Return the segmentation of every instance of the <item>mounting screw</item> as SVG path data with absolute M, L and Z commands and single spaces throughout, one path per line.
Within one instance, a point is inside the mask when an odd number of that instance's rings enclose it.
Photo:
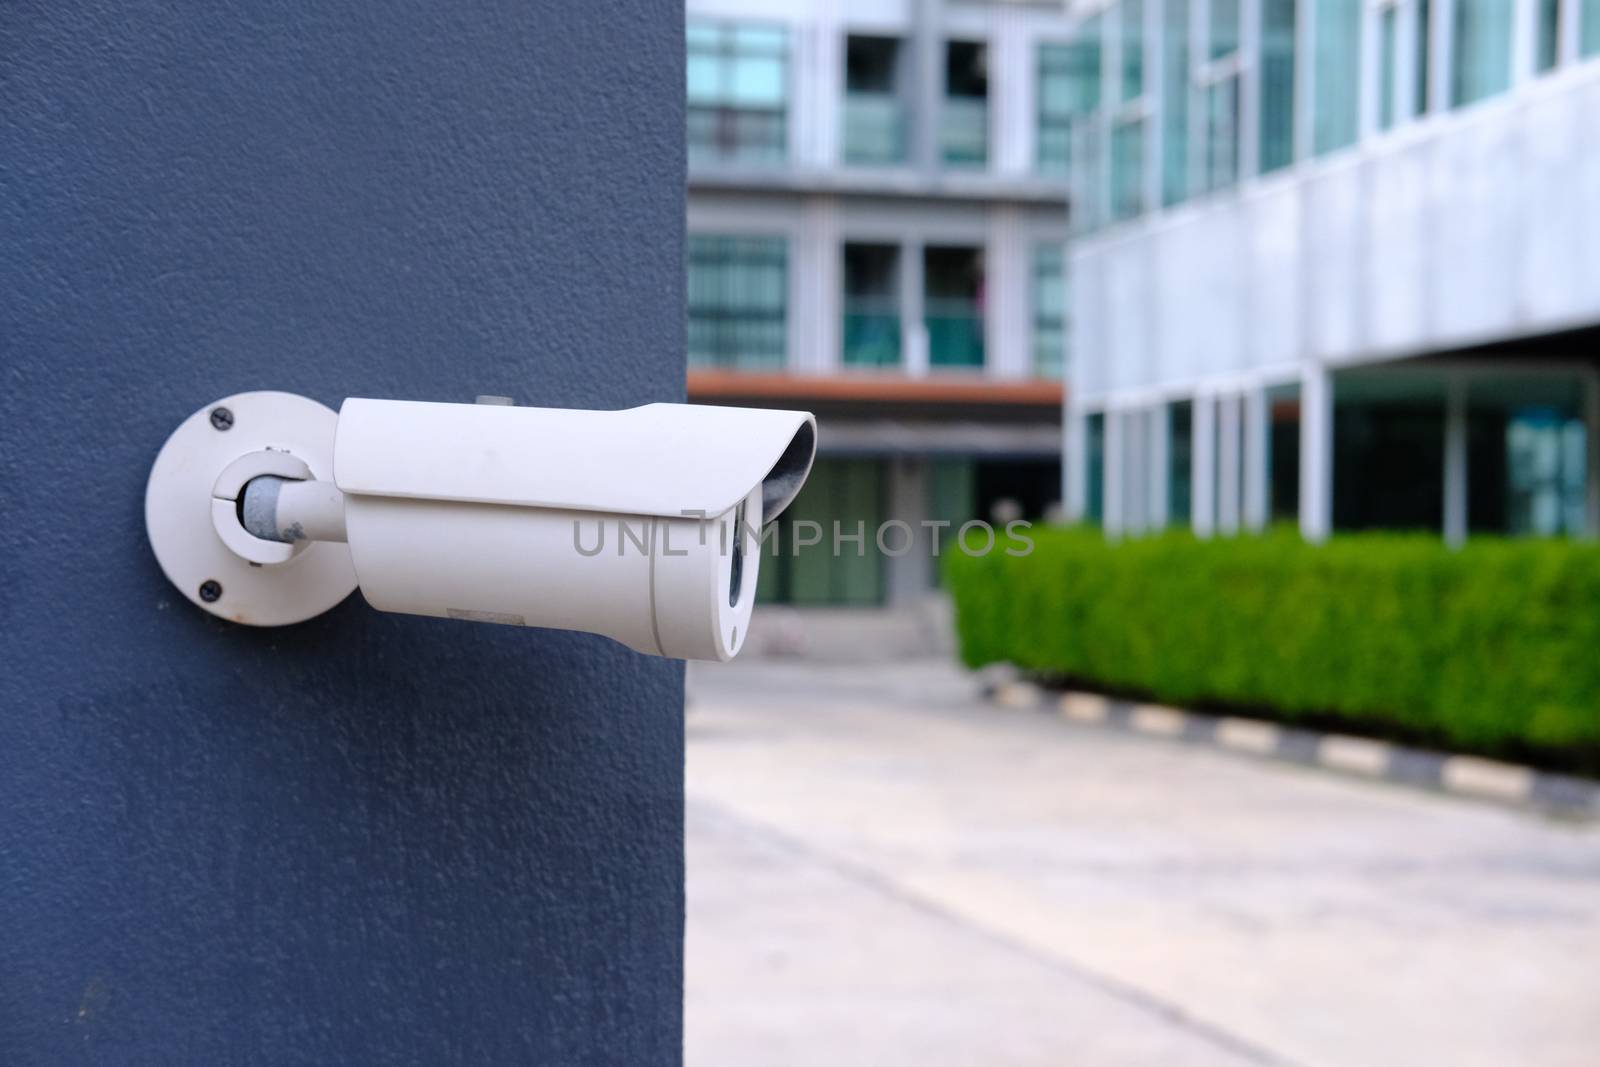
M 222 585 L 214 579 L 208 579 L 199 586 L 199 595 L 203 602 L 210 603 L 216 602 L 222 594 Z M 213 413 L 213 421 L 215 421 L 215 413 Z
M 210 423 L 217 431 L 227 431 L 232 427 L 234 420 L 233 412 L 227 407 L 220 406 L 210 411 Z

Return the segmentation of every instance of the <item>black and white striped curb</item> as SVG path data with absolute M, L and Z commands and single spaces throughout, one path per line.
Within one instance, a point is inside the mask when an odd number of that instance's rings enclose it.
M 1316 732 L 1250 719 L 1199 714 L 1161 705 L 1126 701 L 1084 692 L 1050 692 L 1030 682 L 1012 679 L 987 681 L 982 689 L 987 699 L 1002 707 L 1051 711 L 1072 722 L 1211 746 L 1249 755 L 1311 765 L 1350 775 L 1385 780 L 1578 818 L 1600 819 L 1600 783 L 1475 756 L 1440 754 L 1361 737 Z

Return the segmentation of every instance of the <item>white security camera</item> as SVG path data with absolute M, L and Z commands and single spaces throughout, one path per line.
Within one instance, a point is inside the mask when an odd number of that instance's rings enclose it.
M 792 502 L 808 475 L 816 449 L 816 420 L 805 412 L 658 403 L 614 412 L 348 398 L 338 413 L 293 393 L 255 392 L 232 396 L 196 412 L 173 433 L 154 462 L 146 495 L 146 523 L 156 556 L 169 579 L 192 601 L 219 617 L 265 627 L 301 621 L 333 607 L 357 586 L 377 610 L 599 633 L 649 655 L 727 661 L 748 634 L 760 559 L 760 530 Z

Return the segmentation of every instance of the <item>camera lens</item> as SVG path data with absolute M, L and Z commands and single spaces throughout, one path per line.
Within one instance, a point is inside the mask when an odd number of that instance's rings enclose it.
M 730 607 L 736 606 L 739 600 L 742 585 L 744 525 L 745 506 L 742 502 L 736 510 L 734 520 L 734 538 L 732 550 L 729 601 Z

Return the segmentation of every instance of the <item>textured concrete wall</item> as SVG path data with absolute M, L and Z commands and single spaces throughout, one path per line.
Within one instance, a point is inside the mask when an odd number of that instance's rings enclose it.
M 1363 363 L 1600 323 L 1600 201 L 1590 192 L 1600 186 L 1600 141 L 1591 133 L 1600 105 L 1600 67 L 1591 64 L 1530 83 L 1518 92 L 1398 130 L 1361 147 L 1146 221 L 1110 229 L 1077 243 L 1072 256 L 1074 385 L 1082 400 L 1131 399 L 1142 391 L 1226 387 L 1261 376 L 1293 380 L 1304 362 Z
M 164 438 L 191 410 L 233 391 L 279 387 L 335 404 L 347 394 L 458 400 L 489 391 L 540 404 L 615 407 L 682 396 L 682 10 L 674 1 L 334 4 L 92 1 L 86 4 L 10 3 L 0 15 L 0 502 L 8 530 L 0 583 L 0 1063 L 676 1063 L 680 1055 L 682 782 L 681 669 L 595 637 L 378 615 L 355 596 L 325 617 L 290 629 L 252 632 L 203 615 L 166 583 L 145 541 L 141 503 L 147 470 Z

